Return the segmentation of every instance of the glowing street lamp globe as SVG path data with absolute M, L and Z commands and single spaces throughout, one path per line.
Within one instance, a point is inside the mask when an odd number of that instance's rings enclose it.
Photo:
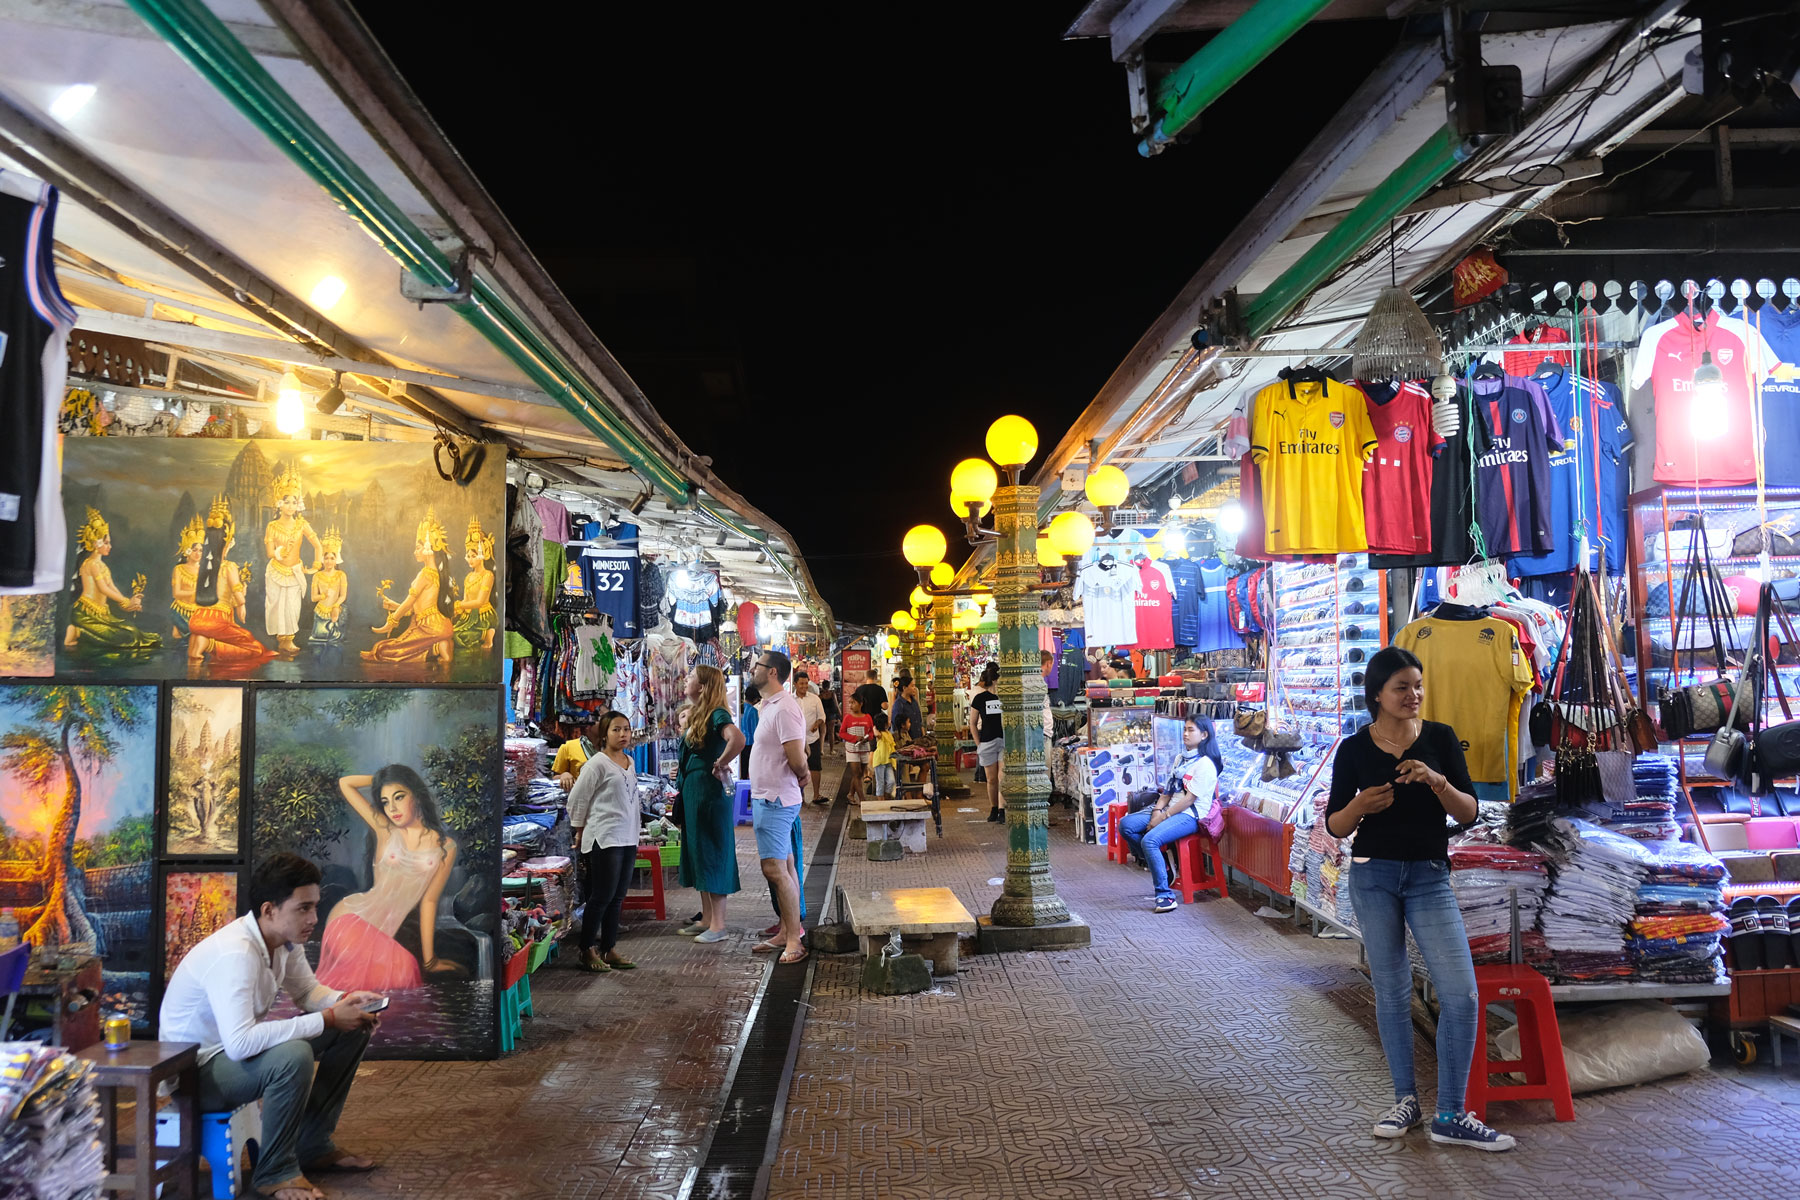
M 1079 557 L 1086 554 L 1095 541 L 1095 527 L 1088 517 L 1078 512 L 1066 511 L 1053 518 L 1048 527 L 1047 536 L 1056 554 L 1062 558 Z
M 1051 536 L 1040 534 L 1036 540 L 1036 557 L 1037 565 L 1041 568 L 1057 568 L 1063 566 L 1063 558 L 1054 547 Z
M 1037 432 L 1030 422 L 1020 416 L 1008 415 L 997 419 L 987 430 L 985 445 L 989 457 L 1003 468 L 1020 468 L 1035 456 L 1038 446 Z
M 1083 488 L 1087 497 L 1097 508 L 1108 509 L 1118 507 L 1124 503 L 1129 493 L 1129 479 L 1120 468 L 1105 464 L 1089 472 Z
M 945 562 L 939 562 L 930 569 L 929 578 L 932 585 L 939 588 L 947 586 L 953 581 L 955 574 L 955 569 Z
M 947 549 L 947 543 L 944 535 L 937 527 L 927 524 L 920 524 L 909 529 L 903 539 L 903 553 L 908 563 L 916 568 L 929 568 L 942 563 Z
M 998 486 L 998 475 L 992 464 L 982 458 L 969 458 L 958 462 L 951 472 L 951 490 L 953 495 L 959 495 L 985 503 L 990 501 Z

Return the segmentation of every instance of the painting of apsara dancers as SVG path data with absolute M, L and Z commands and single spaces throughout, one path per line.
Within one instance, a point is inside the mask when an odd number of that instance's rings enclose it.
M 278 682 L 499 683 L 501 661 L 497 536 L 505 527 L 504 459 L 491 454 L 465 483 L 440 476 L 429 444 L 181 438 L 70 438 L 64 448 L 64 504 L 71 534 L 69 587 L 57 599 L 52 636 L 57 674 L 85 680 L 260 680 Z
M 319 979 L 338 989 L 378 991 L 393 998 L 377 1049 L 398 1057 L 467 1057 L 490 1053 L 498 924 L 498 834 L 502 801 L 497 689 L 391 688 L 339 689 L 264 687 L 255 696 L 253 785 L 250 804 L 253 861 L 285 849 L 318 862 L 324 875 L 316 943 L 309 947 Z

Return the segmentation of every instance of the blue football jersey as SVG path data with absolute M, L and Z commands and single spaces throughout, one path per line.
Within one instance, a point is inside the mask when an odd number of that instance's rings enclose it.
M 583 583 L 594 611 L 611 617 L 614 637 L 640 637 L 637 579 L 639 564 L 637 551 L 627 548 L 590 546 L 583 550 L 579 559 Z

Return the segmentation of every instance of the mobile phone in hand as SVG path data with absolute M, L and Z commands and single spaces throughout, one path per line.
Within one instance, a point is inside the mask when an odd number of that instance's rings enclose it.
M 384 996 L 374 1001 L 366 1003 L 361 1006 L 364 1012 L 372 1014 L 381 1012 L 388 1008 L 391 1002 L 391 997 Z

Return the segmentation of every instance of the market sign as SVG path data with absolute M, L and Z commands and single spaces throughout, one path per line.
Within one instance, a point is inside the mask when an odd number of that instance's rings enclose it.
M 1508 282 L 1508 273 L 1496 260 L 1491 250 L 1483 248 L 1470 254 L 1453 268 L 1453 303 L 1456 308 L 1464 308 L 1490 296 Z

